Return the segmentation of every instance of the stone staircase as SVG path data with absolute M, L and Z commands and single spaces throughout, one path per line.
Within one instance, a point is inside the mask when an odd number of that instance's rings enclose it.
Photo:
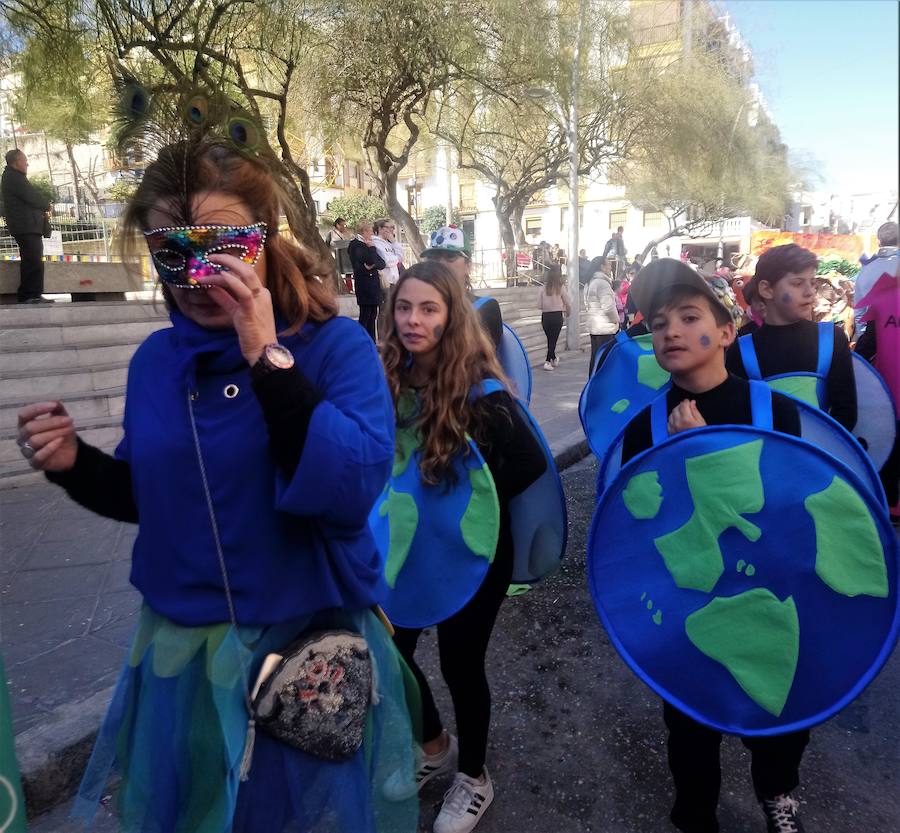
M 135 349 L 151 332 L 169 325 L 163 302 L 135 301 L 118 303 L 57 303 L 52 306 L 0 306 L 0 488 L 22 485 L 41 477 L 27 466 L 16 444 L 17 412 L 23 406 L 44 399 L 62 399 L 85 442 L 111 451 L 120 439 L 128 363 Z M 546 344 L 536 305 L 536 288 L 505 288 L 478 292 L 498 299 L 505 322 L 515 329 L 535 366 L 543 363 Z M 358 311 L 353 296 L 341 297 L 341 314 L 357 317 Z M 583 329 L 582 345 L 589 345 L 589 337 Z M 565 327 L 560 337 L 560 346 L 565 344 Z

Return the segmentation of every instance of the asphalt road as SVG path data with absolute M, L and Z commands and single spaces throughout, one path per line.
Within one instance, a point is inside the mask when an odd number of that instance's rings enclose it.
M 587 460 L 563 473 L 570 513 L 569 555 L 562 571 L 534 592 L 507 602 L 498 621 L 488 658 L 495 710 L 488 761 L 497 795 L 477 833 L 666 833 L 671 796 L 660 703 L 620 660 L 599 624 L 586 587 L 584 565 L 585 538 L 593 507 L 595 466 Z M 896 652 L 870 688 L 843 712 L 813 732 L 801 773 L 801 814 L 807 833 L 894 833 L 900 829 L 900 721 L 897 692 L 900 688 L 900 655 Z M 719 817 L 723 833 L 765 833 L 765 822 L 754 799 L 749 777 L 749 757 L 739 741 L 732 738 L 723 743 L 723 786 Z M 421 831 L 429 831 L 447 781 L 428 785 L 423 791 Z M 66 833 L 79 829 L 67 823 L 62 809 L 33 821 L 32 833 Z M 433 680 L 439 680 L 433 635 L 420 641 L 421 664 Z M 114 818 L 103 808 L 94 829 L 103 833 L 116 830 Z M 452 725 L 452 712 L 445 689 L 433 686 L 447 723 Z

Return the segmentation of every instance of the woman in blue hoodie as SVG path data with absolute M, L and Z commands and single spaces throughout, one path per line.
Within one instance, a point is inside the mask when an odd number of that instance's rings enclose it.
M 212 140 L 167 146 L 148 170 L 124 218 L 124 237 L 146 237 L 174 326 L 153 333 L 137 350 L 129 368 L 123 439 L 112 457 L 83 442 L 61 402 L 37 403 L 19 415 L 19 445 L 32 464 L 93 512 L 139 525 L 130 579 L 145 599 L 133 644 L 80 790 L 76 813 L 90 818 L 113 764 L 120 773 L 119 808 L 123 829 L 131 831 L 334 831 L 374 833 L 415 830 L 416 801 L 384 803 L 382 781 L 399 766 L 413 774 L 412 741 L 400 662 L 387 632 L 373 612 L 386 587 L 366 518 L 390 471 L 393 453 L 394 412 L 373 342 L 354 321 L 336 316 L 336 302 L 320 278 L 331 271 L 278 229 L 284 199 L 266 165 Z M 264 658 L 323 628 L 347 630 L 365 637 L 372 672 L 363 743 L 340 762 L 314 748 L 302 751 L 259 729 L 248 730 L 249 698 Z M 340 701 L 339 672 L 308 693 L 325 712 Z

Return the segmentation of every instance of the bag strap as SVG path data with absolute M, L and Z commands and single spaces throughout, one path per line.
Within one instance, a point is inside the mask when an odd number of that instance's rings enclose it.
M 652 402 L 650 408 L 651 432 L 652 445 L 656 445 L 662 442 L 669 436 L 668 431 L 667 395 L 672 385 L 667 383 L 658 396 Z
M 187 391 L 187 402 L 190 421 L 213 538 L 220 567 L 230 620 L 235 630 L 235 637 L 239 639 L 236 613 L 221 542 L 217 520 L 209 486 L 204 460 L 200 444 L 193 407 L 191 391 Z M 248 729 L 239 777 L 242 782 L 248 780 L 255 739 L 255 717 L 250 692 L 250 683 L 247 669 L 242 661 L 238 658 L 243 688 L 243 695 L 248 714 Z
M 741 357 L 748 379 L 759 380 L 763 379 L 751 333 L 738 339 L 738 344 Z
M 751 416 L 753 426 L 765 430 L 773 430 L 772 390 L 766 383 L 758 380 L 749 380 L 750 394 Z
M 818 325 L 818 346 L 816 375 L 821 379 L 825 379 L 830 371 L 834 350 L 835 328 L 833 322 L 822 321 Z

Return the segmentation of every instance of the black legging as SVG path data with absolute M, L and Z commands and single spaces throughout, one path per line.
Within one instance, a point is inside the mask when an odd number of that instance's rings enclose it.
M 547 339 L 547 356 L 546 361 L 550 362 L 556 359 L 556 347 L 563 324 L 563 311 L 553 311 L 551 312 L 543 312 L 541 318 L 541 324 Z
M 664 703 L 663 715 L 668 731 L 668 759 L 677 797 L 670 818 L 680 829 L 694 833 L 715 833 L 719 829 L 715 814 L 719 799 L 721 775 L 719 753 L 722 733 L 701 724 L 668 703 Z M 751 752 L 751 775 L 757 800 L 769 799 L 796 789 L 799 784 L 799 768 L 804 750 L 809 740 L 809 730 L 804 730 L 773 736 L 740 737 L 742 742 Z
M 359 322 L 366 330 L 374 342 L 376 339 L 376 322 L 379 306 L 375 305 L 359 305 Z
M 43 241 L 42 234 L 25 234 L 14 236 L 20 252 L 20 283 L 17 293 L 18 301 L 24 301 L 41 297 L 44 286 Z
M 477 779 L 484 768 L 491 709 L 490 692 L 484 665 L 487 647 L 496 618 L 507 591 L 512 575 L 512 553 L 501 544 L 494 561 L 477 593 L 460 612 L 437 626 L 441 673 L 449 689 L 454 707 L 459 744 L 459 771 Z M 427 680 L 413 658 L 421 629 L 399 628 L 395 630 L 394 641 L 416 678 L 421 691 L 423 714 L 423 737 L 426 742 L 440 737 L 443 726 Z
M 596 356 L 601 347 L 608 342 L 615 338 L 615 334 L 607 334 L 599 335 L 591 334 L 591 353 L 588 372 L 589 379 L 593 373 Z

